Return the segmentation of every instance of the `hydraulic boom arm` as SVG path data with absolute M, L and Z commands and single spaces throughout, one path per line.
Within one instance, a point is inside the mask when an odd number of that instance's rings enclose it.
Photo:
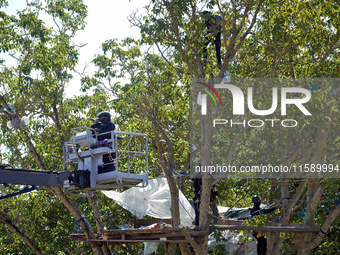
M 26 187 L 24 187 L 18 191 L 8 194 L 4 195 L 0 194 L 0 199 L 2 199 L 24 193 L 26 193 L 43 186 L 63 186 L 66 179 L 72 177 L 72 172 L 68 171 L 58 172 L 54 171 L 25 169 L 20 169 L 8 168 L 4 165 L 0 165 L 0 183 L 6 186 L 15 185 L 25 185 Z M 32 187 L 27 187 L 28 185 Z

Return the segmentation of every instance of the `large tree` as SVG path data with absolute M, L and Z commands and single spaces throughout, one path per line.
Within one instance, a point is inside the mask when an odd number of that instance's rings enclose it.
M 339 69 L 339 11 L 336 3 L 315 1 L 234 1 L 223 3 L 216 1 L 151 1 L 143 18 L 138 18 L 137 14 L 131 15 L 131 22 L 141 28 L 142 41 L 136 41 L 128 38 L 120 43 L 113 39 L 102 44 L 103 54 L 95 58 L 93 62 L 98 68 L 94 75 L 83 78 L 82 88 L 87 95 L 65 100 L 64 90 L 71 78 L 71 71 L 77 63 L 78 49 L 72 42 L 75 32 L 84 27 L 86 8 L 81 1 L 62 1 L 34 2 L 16 16 L 9 16 L 1 11 L 1 51 L 17 61 L 14 67 L 2 61 L 1 80 L 1 145 L 1 161 L 16 167 L 56 170 L 62 165 L 62 147 L 64 142 L 70 138 L 70 128 L 82 125 L 89 126 L 90 120 L 81 119 L 112 107 L 118 115 L 116 121 L 122 130 L 144 132 L 148 134 L 150 142 L 150 177 L 164 173 L 170 186 L 173 224 L 176 228 L 180 223 L 177 176 L 180 171 L 189 169 L 189 85 L 192 78 L 221 77 L 226 69 L 233 77 L 269 77 L 273 78 L 330 77 L 338 78 Z M 0 220 L 6 224 L 0 242 L 9 244 L 3 247 L 4 252 L 14 252 L 20 249 L 31 249 L 35 254 L 56 253 L 66 247 L 67 240 L 63 239 L 54 249 L 44 234 L 51 236 L 51 240 L 60 233 L 63 237 L 72 223 L 71 214 L 76 222 L 76 232 L 79 224 L 87 238 L 93 238 L 96 227 L 98 233 L 102 233 L 105 226 L 111 228 L 122 223 L 123 217 L 116 219 L 117 210 L 122 216 L 123 210 L 111 205 L 102 195 L 91 192 L 78 194 L 75 200 L 59 188 L 50 188 L 47 195 L 44 191 L 14 198 L 0 205 Z M 308 254 L 322 242 L 327 249 L 337 250 L 333 241 L 339 233 L 324 234 L 332 224 L 338 224 L 339 206 L 319 212 L 324 207 L 331 206 L 338 188 L 337 179 L 293 179 L 287 178 L 264 180 L 204 178 L 200 222 L 200 228 L 207 230 L 209 222 L 208 206 L 211 185 L 218 182 L 221 204 L 230 206 L 250 204 L 251 193 L 269 191 L 264 198 L 268 201 L 283 201 L 277 221 L 283 223 L 322 224 L 322 230 L 317 236 L 305 235 L 296 237 L 275 235 L 270 237 L 270 254 L 278 254 L 281 248 L 295 242 L 301 254 Z M 282 165 L 326 162 L 335 165 L 339 164 L 338 92 L 335 87 L 332 91 L 321 88 L 313 92 L 314 101 L 310 105 L 318 115 L 314 122 L 307 122 L 301 132 L 291 133 L 285 128 L 274 131 L 267 128 L 259 130 L 233 129 L 228 138 L 225 155 L 218 154 L 218 146 L 212 147 L 208 144 L 190 144 L 200 149 L 204 164 L 210 161 L 210 155 L 215 152 L 227 162 L 235 165 L 259 163 L 265 160 L 275 160 Z M 208 62 L 206 66 L 202 60 L 206 31 L 205 25 L 198 12 L 206 9 L 214 11 L 223 17 L 222 36 L 223 67 L 218 70 L 212 43 L 208 49 Z M 9 130 L 6 123 L 12 119 L 27 116 L 31 119 L 29 126 Z M 27 219 L 37 219 L 29 209 L 37 210 L 37 205 L 44 206 L 33 229 L 27 228 Z M 65 219 L 59 219 L 63 226 L 51 224 L 44 228 L 47 221 L 57 214 L 65 215 Z M 91 247 L 95 254 L 110 254 L 109 248 L 105 245 Z M 208 248 L 206 242 L 201 245 L 192 244 L 197 254 L 207 254 Z M 48 14 L 52 25 L 48 26 L 39 18 L 42 13 Z M 205 134 L 208 138 L 219 136 L 207 127 Z M 18 213 L 15 204 L 27 205 L 28 209 Z M 190 254 L 188 245 L 181 245 L 182 254 Z M 170 245 L 166 249 L 169 254 L 175 253 L 175 247 Z M 267 105 L 259 95 L 256 99 L 267 109 Z M 122 252 L 135 253 L 132 249 L 124 246 Z M 305 210 L 304 219 L 294 217 Z M 121 76 L 129 79 L 119 83 Z M 261 95 L 261 87 L 255 93 Z M 264 143 L 271 138 L 272 144 Z M 8 228 L 15 236 L 8 234 Z M 259 150 L 249 150 L 250 146 Z
M 183 79 L 194 78 L 221 77 L 226 69 L 235 77 L 255 77 L 284 78 L 288 79 L 320 77 L 325 78 L 338 78 L 339 64 L 339 14 L 336 2 L 302 1 L 233 1 L 224 3 L 217 1 L 178 1 L 154 0 L 146 7 L 147 13 L 141 20 L 136 13 L 131 16 L 132 23 L 140 28 L 143 40 L 147 44 L 154 45 L 168 65 L 168 69 L 181 70 Z M 282 165 L 299 164 L 303 163 L 314 164 L 331 163 L 337 166 L 338 162 L 337 150 L 338 144 L 338 86 L 335 82 L 331 90 L 328 84 L 313 93 L 314 116 L 319 115 L 312 123 L 307 123 L 301 131 L 292 136 L 284 130 L 275 135 L 284 136 L 284 143 L 274 150 L 269 146 L 265 146 L 266 155 L 279 155 L 277 158 Z M 333 181 L 320 181 L 316 178 L 307 178 L 292 187 L 290 178 L 282 178 L 279 192 L 283 205 L 279 222 L 293 222 L 292 212 L 301 206 L 306 208 L 305 225 L 312 223 L 325 189 L 333 185 Z M 212 47 L 208 49 L 209 55 L 207 67 L 202 60 L 204 43 L 207 31 L 199 13 L 206 9 L 213 11 L 223 17 L 222 42 L 223 67 L 218 71 Z M 323 241 L 324 233 L 339 214 L 340 207 L 337 206 L 322 223 L 322 228 L 318 236 L 307 235 L 300 237 L 298 245 L 300 254 L 308 254 Z M 225 156 L 227 163 L 240 161 L 236 153 L 249 142 L 248 132 L 240 132 L 233 139 Z M 207 229 L 208 225 L 207 216 L 210 186 L 219 179 L 212 180 L 207 178 L 203 185 L 200 228 Z M 214 135 L 211 128 L 203 125 L 206 144 L 200 144 L 204 165 L 209 165 L 211 150 L 210 138 Z M 283 239 L 278 235 L 271 242 L 271 254 L 277 254 L 282 246 Z M 332 161 L 325 159 L 329 151 L 335 152 L 332 156 L 337 159 Z M 269 137 L 266 129 L 263 133 L 257 132 L 250 135 Z M 263 155 L 253 154 L 253 160 L 264 158 Z M 203 117 L 201 123 L 207 123 L 207 117 Z M 201 247 L 205 253 L 207 246 Z M 236 54 L 237 60 L 231 61 Z M 300 199 L 305 194 L 306 200 Z M 252 162 L 248 159 L 244 164 Z
M 1 89 L 0 93 L 1 143 L 1 164 L 8 164 L 14 167 L 47 170 L 62 170 L 63 162 L 63 149 L 64 142 L 70 139 L 71 128 L 83 125 L 89 125 L 89 120 L 85 121 L 81 118 L 87 115 L 94 116 L 94 111 L 104 110 L 101 106 L 105 96 L 97 94 L 66 99 L 65 90 L 69 82 L 73 78 L 72 73 L 78 61 L 78 49 L 82 46 L 77 46 L 73 40 L 76 32 L 84 28 L 87 8 L 81 0 L 62 0 L 60 1 L 31 1 L 24 10 L 18 11 L 16 15 L 8 15 L 2 11 L 0 51 L 5 55 L 0 74 Z M 88 238 L 94 238 L 95 219 L 89 223 L 85 220 L 85 216 L 80 205 L 60 187 L 47 187 L 48 195 L 44 192 L 32 193 L 28 198 L 22 197 L 9 199 L 2 203 L 0 209 L 2 222 L 37 254 L 48 253 L 57 253 L 67 247 L 67 225 L 74 220 Z M 88 198 L 96 220 L 100 218 L 97 201 L 92 199 L 95 194 L 87 193 L 83 195 Z M 6 124 L 24 116 L 30 118 L 30 124 L 25 126 L 19 125 L 9 128 Z M 101 247 L 93 245 L 92 249 L 95 254 L 110 254 L 107 246 Z M 5 250 L 13 244 L 10 237 L 2 242 L 9 241 L 8 246 L 2 246 L 5 252 L 13 252 L 19 249 Z M 62 235 L 61 246 L 52 244 L 58 234 Z M 21 210 L 19 214 L 15 205 L 21 204 L 25 209 L 32 205 L 33 210 Z M 101 222 L 97 222 L 98 232 L 103 229 Z M 58 233 L 58 223 L 65 226 L 61 227 L 62 232 Z M 1 1 L 1 7 L 7 5 L 6 1 Z M 60 209 L 60 201 L 67 210 Z M 95 106 L 89 109 L 89 101 Z M 64 217 L 70 220 L 63 221 Z M 56 212 L 51 211 L 56 208 Z
M 98 69 L 93 77 L 83 77 L 83 90 L 94 87 L 110 93 L 117 98 L 111 105 L 119 115 L 116 122 L 123 131 L 147 133 L 149 142 L 150 178 L 159 176 L 164 173 L 168 181 L 171 195 L 171 207 L 173 227 L 179 227 L 180 219 L 178 202 L 179 190 L 176 181 L 179 172 L 188 169 L 190 157 L 188 146 L 189 137 L 188 122 L 188 103 L 187 99 L 188 87 L 178 75 L 175 69 L 169 69 L 166 61 L 156 54 L 149 52 L 142 54 L 140 47 L 140 42 L 127 38 L 120 43 L 115 40 L 109 40 L 102 44 L 103 54 L 97 56 L 93 61 Z M 116 81 L 120 77 L 125 77 L 129 82 L 122 84 Z M 169 245 L 166 250 L 174 253 L 176 245 Z M 189 252 L 187 246 L 181 244 L 183 251 Z

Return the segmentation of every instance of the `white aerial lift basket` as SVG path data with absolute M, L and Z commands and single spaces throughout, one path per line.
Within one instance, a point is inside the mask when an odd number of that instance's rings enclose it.
M 114 131 L 97 134 L 94 129 L 86 127 L 78 127 L 72 129 L 72 140 L 64 143 L 64 171 L 70 165 L 77 168 L 74 178 L 78 178 L 76 183 L 79 183 L 79 178 L 84 178 L 83 185 L 79 186 L 75 186 L 71 183 L 65 185 L 66 189 L 108 190 L 137 186 L 144 187 L 148 184 L 148 142 L 146 134 L 129 132 Z

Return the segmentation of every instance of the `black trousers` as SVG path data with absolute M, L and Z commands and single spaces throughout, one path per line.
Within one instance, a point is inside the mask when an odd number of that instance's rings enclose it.
M 210 208 L 212 209 L 213 213 L 213 220 L 216 225 L 218 222 L 218 216 L 217 200 L 210 199 Z M 194 203 L 195 217 L 195 225 L 199 225 L 199 213 L 200 203 L 200 198 L 194 197 L 193 199 Z M 197 203 L 194 201 L 198 201 Z
M 252 234 L 255 239 L 257 239 L 257 254 L 260 255 L 266 255 L 267 251 L 267 242 L 266 238 L 262 235 L 260 237 L 256 237 L 258 236 L 258 232 L 257 231 L 253 231 Z
M 221 65 L 221 32 L 218 32 L 215 36 L 211 37 L 205 37 L 205 44 L 203 48 L 203 57 L 207 59 L 207 48 L 210 42 L 213 41 L 214 41 L 215 44 L 216 56 L 219 68 Z
M 257 245 L 257 251 L 258 255 L 266 255 L 267 251 L 267 241 L 265 237 L 263 236 L 262 236 L 256 240 L 258 241 Z
M 196 197 L 193 198 L 194 203 L 195 217 L 195 225 L 197 225 L 198 227 L 199 223 L 199 213 L 200 201 L 198 202 L 194 202 L 197 201 L 198 198 Z
M 98 169 L 98 174 L 114 171 L 115 171 L 115 167 L 114 163 L 112 159 L 114 159 L 116 157 L 116 153 L 111 153 L 111 155 L 109 154 L 104 154 L 103 156 L 103 160 L 104 166 L 99 166 Z

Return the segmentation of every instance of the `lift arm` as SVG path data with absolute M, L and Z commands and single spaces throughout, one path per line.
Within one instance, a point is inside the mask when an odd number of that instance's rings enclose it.
M 20 169 L 8 168 L 3 165 L 0 165 L 0 183 L 7 184 L 31 185 L 34 186 L 63 186 L 65 179 L 71 177 L 71 172 L 69 171 L 58 172 L 45 170 Z
M 54 171 L 43 170 L 21 169 L 9 168 L 3 165 L 0 165 L 0 184 L 4 184 L 4 186 L 17 185 L 23 185 L 26 187 L 23 187 L 19 190 L 9 194 L 0 195 L 0 200 L 6 198 L 21 194 L 26 193 L 44 186 L 63 186 L 64 182 L 67 178 L 76 185 L 83 186 L 84 182 L 79 184 L 79 179 L 79 174 L 83 175 L 84 173 L 81 171 L 72 172 L 70 171 L 64 171 L 60 172 Z

